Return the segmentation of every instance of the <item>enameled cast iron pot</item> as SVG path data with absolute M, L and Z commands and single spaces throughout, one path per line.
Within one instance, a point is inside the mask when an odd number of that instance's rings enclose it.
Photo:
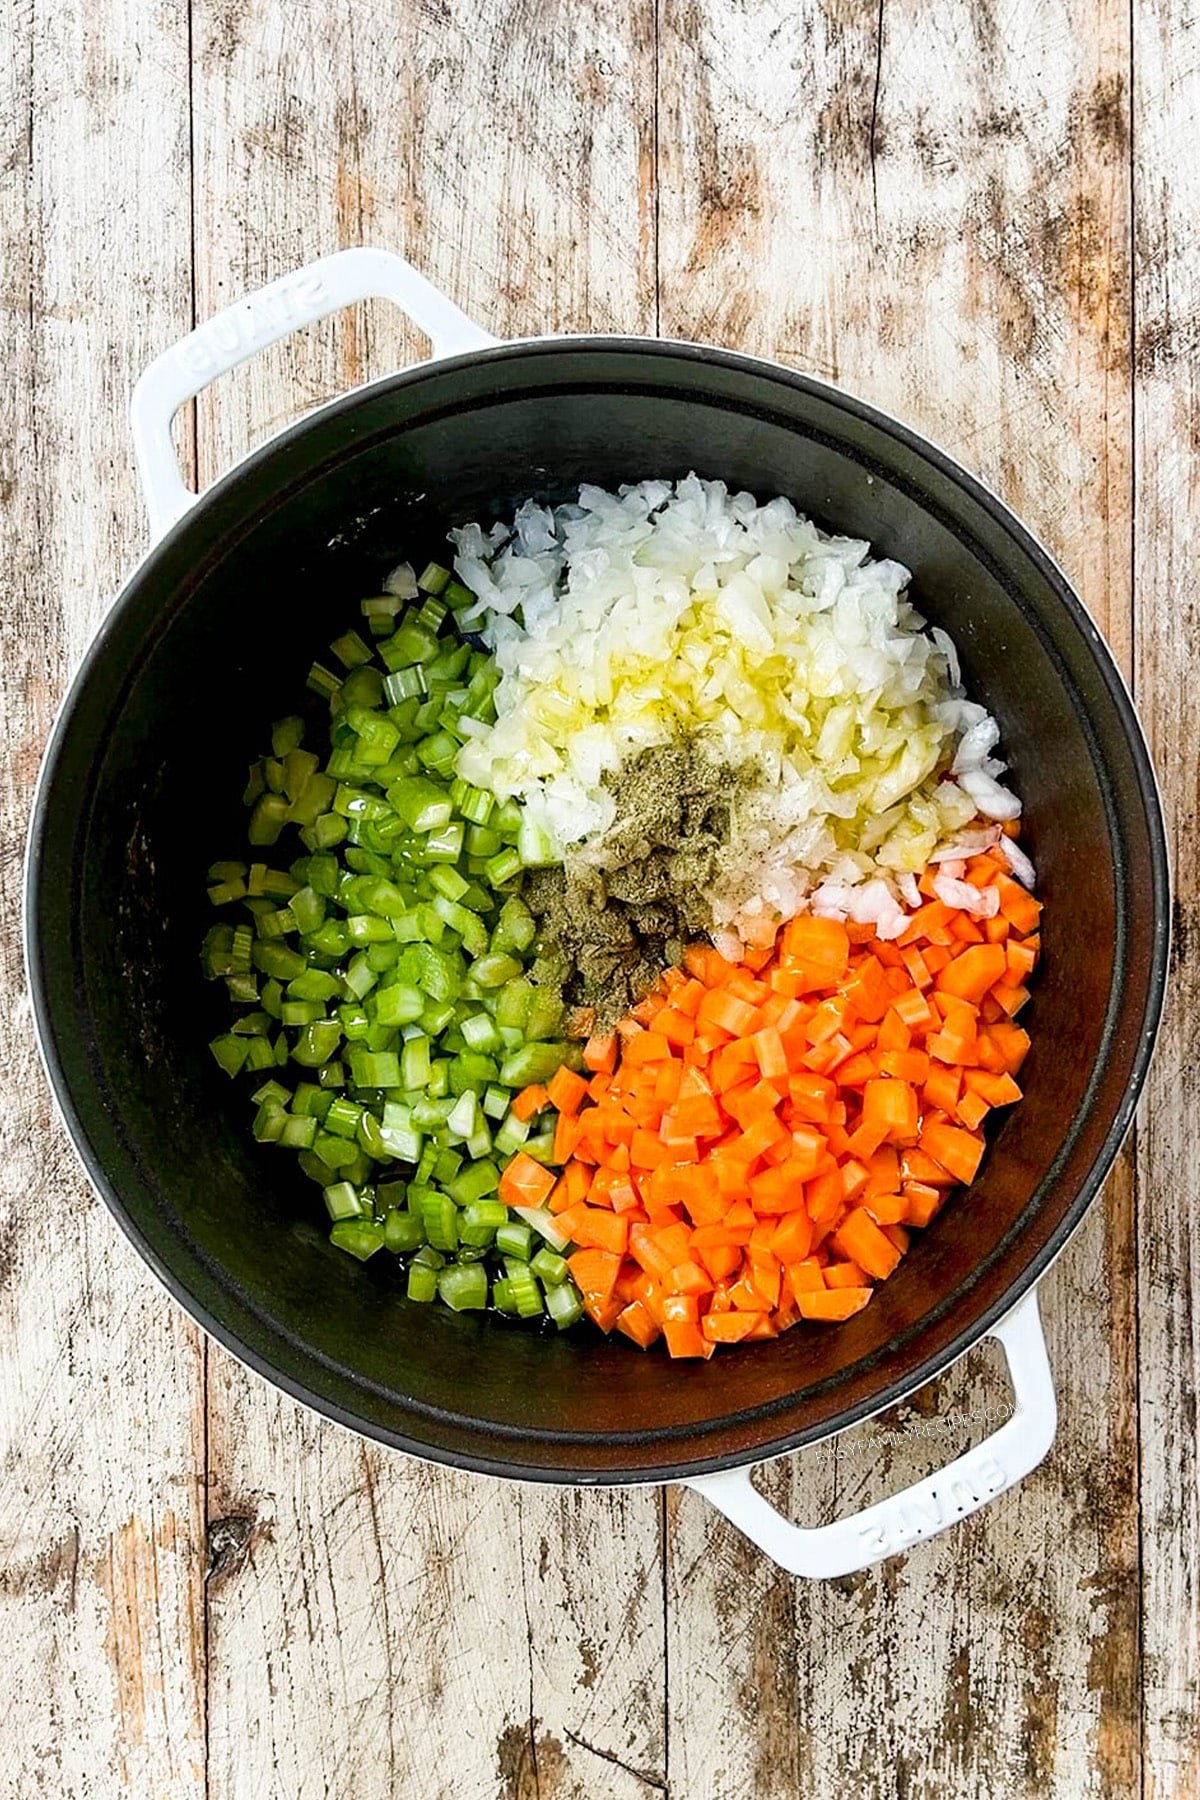
M 1041 1460 L 1054 1436 L 1054 1401 L 1033 1286 L 1093 1200 L 1131 1119 L 1158 1023 L 1168 945 L 1168 872 L 1154 777 L 1130 700 L 1105 646 L 1060 571 L 999 500 L 918 435 L 819 380 L 721 350 L 635 338 L 568 338 L 497 344 L 397 257 L 352 249 L 278 282 L 205 324 L 153 364 L 134 395 L 133 430 L 155 538 L 87 654 L 56 725 L 37 797 L 28 864 L 27 951 L 38 1028 L 54 1092 L 92 1180 L 142 1255 L 188 1312 L 241 1359 L 297 1398 L 364 1434 L 418 1455 L 506 1477 L 572 1483 L 691 1481 L 786 1567 L 808 1574 L 838 1574 L 925 1537 L 1007 1487 Z M 208 921 L 204 867 L 242 841 L 244 768 L 260 748 L 263 721 L 291 710 L 313 652 L 398 559 L 436 547 L 450 524 L 505 515 L 522 496 L 561 499 L 583 479 L 607 485 L 694 470 L 764 496 L 785 493 L 826 528 L 860 537 L 910 567 L 919 610 L 954 634 L 969 688 L 998 716 L 1047 910 L 1023 1102 L 997 1124 L 979 1182 L 925 1231 L 865 1312 L 835 1329 L 802 1325 L 773 1341 L 682 1366 L 586 1332 L 542 1339 L 488 1317 L 409 1305 L 382 1267 L 362 1266 L 328 1246 L 319 1198 L 288 1157 L 250 1140 L 245 1094 L 217 1069 L 206 1047 L 225 998 L 201 981 L 197 948 Z M 1005 1344 L 1015 1411 L 989 1440 L 931 1479 L 850 1519 L 808 1530 L 783 1521 L 749 1485 L 750 1465 L 833 1433 L 912 1392 L 989 1333 Z M 430 336 L 433 360 L 344 396 L 273 438 L 198 499 L 183 484 L 168 434 L 172 413 L 217 375 L 291 329 L 366 296 L 390 297 Z

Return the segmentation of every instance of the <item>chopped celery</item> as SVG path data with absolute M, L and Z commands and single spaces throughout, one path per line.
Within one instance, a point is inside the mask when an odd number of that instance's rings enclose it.
M 534 1244 L 534 1234 L 529 1225 L 506 1218 L 500 1221 L 495 1236 L 496 1248 L 504 1254 L 517 1257 L 526 1262 L 530 1260 Z
M 545 1301 L 546 1309 L 560 1331 L 567 1329 L 583 1318 L 584 1309 L 579 1293 L 572 1282 L 565 1281 L 557 1284 L 547 1286 L 545 1290 Z
M 325 1204 L 330 1217 L 334 1221 L 360 1217 L 366 1210 L 361 1194 L 347 1181 L 342 1181 L 325 1188 L 324 1193 Z
M 488 1278 L 482 1263 L 452 1265 L 440 1271 L 437 1277 L 437 1289 L 439 1298 L 455 1311 L 485 1309 L 488 1297 Z
M 418 1249 L 424 1240 L 424 1230 L 419 1216 L 404 1210 L 393 1208 L 386 1213 L 383 1223 L 384 1243 L 388 1250 L 397 1254 L 408 1253 Z
M 463 1310 L 493 1306 L 522 1320 L 550 1315 L 561 1329 L 581 1315 L 552 1214 L 504 1206 L 496 1196 L 505 1160 L 522 1147 L 541 1161 L 553 1160 L 553 1130 L 516 1119 L 510 1104 L 515 1089 L 547 1080 L 564 1061 L 578 1065 L 578 1049 L 562 1040 L 562 1003 L 556 992 L 529 979 L 539 928 L 522 895 L 523 871 L 548 861 L 549 842 L 513 799 L 503 801 L 455 775 L 460 750 L 476 724 L 493 724 L 499 671 L 491 659 L 456 636 L 453 620 L 474 598 L 440 563 L 430 563 L 418 580 L 400 568 L 361 607 L 361 624 L 334 639 L 332 657 L 345 673 L 314 663 L 307 686 L 328 708 L 327 731 L 318 734 L 297 713 L 277 719 L 245 789 L 250 855 L 209 866 L 210 898 L 231 917 L 205 934 L 204 974 L 224 981 L 236 1011 L 232 1026 L 212 1042 L 213 1056 L 230 1075 L 254 1070 L 254 1137 L 296 1150 L 303 1173 L 323 1187 L 334 1245 L 364 1261 L 384 1246 L 400 1260 L 410 1298 Z M 281 839 L 283 847 L 269 867 L 264 852 Z
M 436 1270 L 428 1265 L 413 1260 L 408 1267 L 406 1290 L 409 1300 L 425 1303 L 433 1301 L 438 1293 L 438 1275 Z
M 530 1260 L 532 1269 L 547 1287 L 557 1286 L 567 1280 L 570 1272 L 566 1259 L 544 1245 Z
M 355 1219 L 336 1222 L 330 1230 L 330 1240 L 336 1247 L 349 1253 L 361 1261 L 365 1261 L 383 1247 L 385 1239 L 384 1228 L 373 1221 Z

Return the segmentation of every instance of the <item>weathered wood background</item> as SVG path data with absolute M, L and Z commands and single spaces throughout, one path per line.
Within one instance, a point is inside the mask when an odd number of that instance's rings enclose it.
M 179 0 L 21 0 L 0 37 L 3 379 L 0 383 L 3 1008 L 0 1018 L 0 1642 L 0 1794 L 59 1797 L 597 1800 L 1107 1796 L 1189 1800 L 1200 1792 L 1196 1393 L 1197 929 L 1197 539 L 1200 534 L 1200 17 L 1183 0 Z M 969 462 L 1022 512 L 1071 571 L 1135 685 L 1163 773 L 1178 888 L 1174 1002 L 1140 1126 L 1100 1204 L 1043 1287 L 1063 1424 L 1052 1458 L 1020 1492 L 904 1560 L 825 1587 L 778 1575 L 692 1494 L 508 1491 L 371 1450 L 251 1378 L 165 1299 L 85 1186 L 50 1108 L 31 1041 L 17 942 L 22 834 L 39 754 L 64 680 L 144 541 L 123 410 L 132 380 L 154 352 L 236 293 L 343 243 L 397 247 L 496 332 L 611 328 L 714 339 L 811 368 L 900 413 Z M 395 316 L 373 307 L 295 339 L 204 397 L 183 437 L 202 481 L 299 410 L 418 351 Z M 771 1473 L 771 1492 L 812 1521 L 927 1470 L 982 1430 L 1003 1387 L 981 1356 L 903 1410 Z

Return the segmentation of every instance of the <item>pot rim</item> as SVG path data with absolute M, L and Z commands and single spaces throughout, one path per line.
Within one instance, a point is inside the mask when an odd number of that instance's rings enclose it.
M 57 712 L 41 762 L 31 807 L 24 873 L 23 946 L 38 1049 L 57 1108 L 91 1184 L 161 1285 L 205 1331 L 255 1374 L 314 1411 L 357 1434 L 423 1460 L 516 1481 L 576 1486 L 646 1486 L 757 1464 L 838 1434 L 896 1404 L 945 1371 L 976 1345 L 1041 1277 L 1072 1236 L 1096 1197 L 1131 1126 L 1152 1058 L 1164 1003 L 1170 947 L 1171 887 L 1167 840 L 1157 777 L 1127 683 L 1101 634 L 1055 558 L 999 496 L 940 446 L 889 413 L 823 379 L 766 359 L 692 341 L 619 334 L 563 334 L 501 341 L 452 356 L 437 357 L 357 386 L 309 411 L 239 459 L 152 543 L 130 572 L 85 649 Z M 765 1430 L 750 1449 L 699 1454 L 637 1467 L 575 1469 L 428 1444 L 367 1419 L 281 1370 L 196 1298 L 132 1217 L 101 1164 L 62 1076 L 35 927 L 47 797 L 74 709 L 135 586 L 195 528 L 211 505 L 313 429 L 385 392 L 409 388 L 445 370 L 563 352 L 618 353 L 713 364 L 821 397 L 899 441 L 974 500 L 1032 561 L 1087 644 L 1124 731 L 1145 816 L 1153 894 L 1153 915 L 1147 987 L 1128 1083 L 1102 1143 L 1064 1216 L 1043 1245 L 1018 1268 L 998 1300 L 985 1307 L 944 1346 L 835 1417 L 774 1434 Z M 738 1414 L 652 1433 L 665 1444 L 735 1426 Z M 570 1443 L 569 1433 L 525 1434 L 481 1424 L 497 1441 L 527 1444 L 535 1455 L 543 1436 Z M 1023 1231 L 1018 1222 L 995 1253 L 1012 1259 Z M 784 1399 L 754 1410 L 753 1416 L 768 1422 L 787 1406 Z M 1106 1035 L 1112 1026 L 1118 995 L 1110 989 Z M 318 1367 L 327 1365 L 320 1352 L 304 1347 Z

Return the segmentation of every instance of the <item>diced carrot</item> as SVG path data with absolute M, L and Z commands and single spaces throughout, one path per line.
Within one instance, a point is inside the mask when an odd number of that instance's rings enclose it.
M 880 1227 L 864 1208 L 857 1208 L 850 1212 L 834 1234 L 831 1240 L 835 1247 L 875 1279 L 882 1280 L 891 1274 L 899 1261 L 899 1253 L 886 1237 Z
M 648 1349 L 658 1338 L 660 1330 L 643 1302 L 636 1299 L 624 1307 L 616 1318 L 615 1327 L 643 1349 Z
M 498 1197 L 507 1204 L 515 1206 L 538 1207 L 548 1197 L 556 1182 L 555 1175 L 522 1151 L 518 1151 L 503 1171 L 498 1186 Z
M 523 1122 L 530 1120 L 548 1105 L 549 1097 L 547 1088 L 539 1084 L 533 1084 L 522 1089 L 511 1102 L 511 1110 L 516 1117 Z
M 621 1257 L 601 1250 L 589 1248 L 577 1250 L 567 1258 L 572 1276 L 585 1301 L 595 1306 L 605 1306 L 611 1300 L 621 1264 Z
M 1007 875 L 998 874 L 995 883 L 1000 899 L 1000 911 L 1017 931 L 1023 934 L 1037 930 L 1042 905 L 1017 882 Z
M 548 1084 L 546 1090 L 550 1103 L 562 1114 L 574 1115 L 587 1097 L 588 1084 L 581 1076 L 570 1069 L 565 1064 L 560 1066 Z
M 963 1080 L 962 1069 L 936 1064 L 931 1066 L 923 1087 L 922 1096 L 926 1110 L 937 1109 L 951 1116 L 955 1112 Z
M 716 1345 L 704 1337 L 697 1322 L 664 1318 L 662 1329 L 669 1353 L 672 1358 L 708 1357 Z
M 697 1026 L 704 1025 L 727 1033 L 729 1037 L 743 1037 L 753 1030 L 756 1019 L 756 1012 L 753 1006 L 731 994 L 725 989 L 713 989 L 708 993 L 698 1009 Z
M 716 1314 L 710 1311 L 702 1320 L 702 1330 L 705 1337 L 714 1344 L 720 1343 L 733 1344 L 743 1341 L 763 1315 L 756 1313 L 733 1310 L 728 1312 Z
M 1037 960 L 1037 951 L 1029 942 L 1010 939 L 1006 945 L 1007 979 L 1013 983 L 1020 984 L 1026 982 L 1035 969 Z
M 1030 1046 L 1029 1036 L 1021 1027 L 1005 1022 L 996 1022 L 983 1035 L 995 1046 L 1001 1058 L 1003 1070 L 1014 1077 L 1018 1073 Z
M 936 982 L 937 990 L 977 1004 L 996 983 L 1003 980 L 1007 969 L 1007 959 L 1003 946 L 984 943 L 972 945 L 964 950 L 937 975 Z
M 882 1076 L 868 1081 L 863 1090 L 863 1124 L 873 1131 L 877 1128 L 882 1132 L 879 1141 L 886 1139 L 898 1144 L 916 1140 L 919 1126 L 919 1110 L 916 1090 L 909 1082 L 890 1077 Z
M 584 1205 L 571 1228 L 571 1238 L 582 1249 L 592 1248 L 623 1257 L 628 1244 L 629 1222 L 627 1217 L 603 1207 Z M 568 1215 L 560 1215 L 561 1220 Z
M 585 1067 L 595 1073 L 611 1074 L 616 1067 L 617 1059 L 617 1038 L 615 1033 L 590 1036 L 583 1050 L 583 1059 Z
M 941 1205 L 943 1197 L 942 1191 L 936 1187 L 922 1182 L 907 1182 L 904 1187 L 904 1196 L 907 1203 L 908 1223 L 919 1226 L 925 1226 L 929 1224 Z
M 876 1195 L 864 1202 L 865 1208 L 879 1226 L 905 1222 L 909 1216 L 908 1199 L 902 1192 L 888 1195 Z
M 783 928 L 780 950 L 784 967 L 799 975 L 809 989 L 836 985 L 844 976 L 849 956 L 849 936 L 844 925 L 835 920 L 818 918 L 812 915 L 798 915 Z
M 785 1265 L 801 1261 L 807 1256 L 811 1248 L 813 1236 L 812 1222 L 806 1210 L 794 1209 L 783 1216 L 771 1235 L 770 1246 L 772 1253 Z
M 741 1247 L 735 1244 L 723 1245 L 697 1246 L 694 1241 L 693 1246 L 694 1253 L 707 1270 L 715 1283 L 722 1281 L 735 1272 L 740 1266 L 742 1259 Z
M 825 1287 L 824 1271 L 815 1258 L 808 1257 L 786 1267 L 784 1284 L 789 1291 L 794 1301 L 798 1301 L 799 1295 L 803 1292 L 810 1292 Z
M 968 1091 L 980 1094 L 992 1107 L 1013 1104 L 1022 1097 L 1022 1090 L 1009 1074 L 995 1074 L 980 1070 L 970 1070 L 965 1073 L 964 1084 Z
M 919 1140 L 919 1147 L 959 1182 L 969 1183 L 973 1180 L 983 1154 L 984 1144 L 982 1137 L 954 1126 L 932 1122 L 924 1127 Z
M 873 1290 L 868 1286 L 842 1288 L 838 1290 L 819 1289 L 803 1290 L 796 1295 L 796 1304 L 802 1317 L 814 1321 L 839 1322 L 848 1319 L 868 1304 Z

